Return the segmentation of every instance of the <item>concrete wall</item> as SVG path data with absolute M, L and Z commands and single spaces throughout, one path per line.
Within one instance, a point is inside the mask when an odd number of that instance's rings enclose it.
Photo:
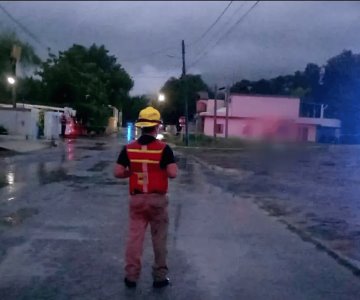
M 229 112 L 228 133 L 229 137 L 237 137 L 249 139 L 280 141 L 307 141 L 318 142 L 317 131 L 317 126 L 327 126 L 335 129 L 341 127 L 341 122 L 336 119 L 312 118 L 299 118 L 299 111 L 300 99 L 288 97 L 245 95 L 232 94 L 229 106 Z M 214 100 L 207 100 L 207 111 L 199 114 L 204 118 L 204 135 L 213 136 L 214 128 L 213 114 Z M 224 102 L 219 102 L 217 113 L 217 124 L 223 125 L 223 133 L 217 133 L 218 136 L 225 136 L 225 111 Z M 205 103 L 204 101 L 199 101 L 199 105 Z M 200 110 L 205 110 L 202 106 Z
M 4 126 L 7 130 L 9 134 L 16 135 L 24 135 L 30 134 L 29 128 L 31 124 L 31 111 L 26 109 L 15 109 L 17 110 L 12 109 L 0 108 L 0 125 Z
M 308 139 L 307 141 L 313 142 L 317 142 L 317 127 L 314 125 L 310 126 L 308 126 Z
M 337 119 L 321 118 L 309 118 L 299 117 L 296 122 L 299 124 L 320 125 L 320 126 L 337 128 L 341 128 L 341 121 Z
M 214 99 L 210 99 L 208 100 L 207 101 L 206 112 L 207 112 L 213 115 L 214 113 L 214 109 L 215 101 Z M 217 100 L 216 103 L 217 109 L 219 109 L 225 106 L 224 100 Z
M 47 139 L 58 139 L 61 132 L 61 124 L 60 120 L 62 113 L 58 112 L 54 112 L 47 111 L 44 115 L 44 137 Z M 68 129 L 69 125 L 68 127 L 67 125 L 67 131 Z
M 235 95 L 231 95 L 231 101 L 229 104 L 229 115 L 231 116 L 253 118 L 267 117 L 276 118 L 285 118 L 287 119 L 298 118 L 299 112 L 300 99 L 296 98 L 286 97 L 280 97 L 245 95 Z
M 237 137 L 252 140 L 284 141 L 295 141 L 300 139 L 299 130 L 299 126 L 294 121 L 282 119 L 251 118 L 250 118 L 229 118 L 228 127 L 228 137 Z M 205 117 L 204 132 L 205 135 L 212 136 L 214 126 L 212 117 Z M 312 125 L 305 125 L 308 129 L 307 136 L 307 141 L 316 141 L 316 126 Z M 223 130 L 222 133 L 217 133 L 217 136 L 221 137 L 225 137 L 225 118 L 221 117 L 217 117 L 217 125 L 222 125 Z

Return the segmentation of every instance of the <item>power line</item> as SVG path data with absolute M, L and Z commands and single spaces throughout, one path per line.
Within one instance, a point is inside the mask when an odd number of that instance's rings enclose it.
M 200 37 L 199 39 L 189 45 L 195 45 L 202 40 L 219 21 L 229 8 L 233 2 L 234 1 L 230 1 L 229 3 L 222 12 L 217 18 L 210 26 Z M 168 51 L 168 50 L 177 49 L 177 47 L 172 46 L 174 47 L 161 48 L 163 49 L 152 52 L 147 55 L 144 56 L 144 55 L 121 61 L 124 62 L 128 62 L 139 59 L 144 58 L 152 57 L 157 55 L 162 54 Z
M 261 1 L 256 1 L 248 10 L 245 14 L 243 14 L 235 24 L 216 41 L 212 48 L 208 50 L 206 49 L 204 54 L 201 56 L 196 60 L 189 66 L 189 69 L 194 66 L 211 51 L 225 38 L 227 37 L 236 26 L 242 22 L 259 3 Z
M 36 35 L 29 31 L 23 24 L 10 14 L 10 12 L 6 10 L 4 6 L 0 4 L 0 9 L 15 23 L 28 35 L 35 41 L 40 45 L 48 50 L 51 47 L 47 46 L 40 41 L 40 39 L 38 39 Z
M 219 21 L 229 8 L 232 5 L 233 1 L 230 1 L 229 3 L 221 13 L 216 19 L 209 27 L 200 37 L 199 39 L 189 45 L 189 46 L 193 46 L 199 43 L 211 30 Z
M 135 57 L 120 61 L 123 63 L 124 62 L 129 62 L 140 59 L 145 58 L 147 58 L 162 54 L 168 51 L 168 50 L 177 49 L 177 47 L 173 46 L 171 47 L 163 48 L 159 50 L 151 52 L 148 54 Z
M 192 46 L 198 44 L 219 21 L 229 8 L 233 2 L 234 1 L 230 1 L 229 3 L 217 18 L 210 26 L 199 38 L 199 39 L 194 42 L 190 44 Z M 128 62 L 139 59 L 151 57 L 167 52 L 169 50 L 176 49 L 178 48 L 173 46 L 171 47 L 163 48 L 159 50 L 152 52 L 147 55 L 144 56 L 144 55 L 128 59 L 121 61 L 124 62 Z
M 212 39 L 210 39 L 206 46 L 201 49 L 202 50 L 198 52 L 196 56 L 197 58 L 206 51 L 209 45 L 223 34 L 222 32 L 224 31 L 223 28 L 225 29 L 228 25 L 232 23 L 233 16 L 234 17 L 238 16 L 238 15 L 246 3 L 244 2 L 243 1 L 240 5 L 234 12 L 230 17 L 226 23 L 224 24 L 225 26 L 216 32 L 221 34 L 217 34 L 217 36 Z
M 214 47 L 222 40 L 230 34 L 232 30 L 246 18 L 254 8 L 258 5 L 260 1 L 256 1 L 244 15 L 235 23 L 233 27 L 228 30 L 215 44 Z

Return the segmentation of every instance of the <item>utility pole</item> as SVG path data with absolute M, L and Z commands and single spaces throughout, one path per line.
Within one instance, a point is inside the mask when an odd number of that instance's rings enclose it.
M 230 94 L 230 90 L 229 86 L 227 86 L 225 94 L 225 101 L 226 109 L 225 126 L 225 138 L 228 138 L 228 126 L 229 104 Z
M 185 76 L 186 76 L 185 56 L 185 43 L 183 39 L 182 42 L 182 77 L 183 85 L 182 83 L 183 89 L 183 94 L 185 106 L 185 145 L 188 146 L 189 142 L 188 122 L 188 101 L 187 97 L 186 80 Z
M 10 57 L 11 61 L 12 68 L 12 72 L 14 77 L 15 82 L 12 85 L 12 100 L 13 108 L 16 108 L 16 93 L 17 75 L 17 63 L 20 59 L 21 55 L 21 51 L 22 49 L 20 46 L 14 45 L 13 46 Z
M 217 90 L 217 85 L 215 85 L 215 89 L 214 92 L 215 90 L 214 99 L 214 123 L 213 134 L 215 140 L 216 138 L 216 133 L 217 117 L 217 94 L 218 88 Z

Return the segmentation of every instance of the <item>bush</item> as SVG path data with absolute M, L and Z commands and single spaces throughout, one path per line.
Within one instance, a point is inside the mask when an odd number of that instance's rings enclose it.
M 89 126 L 86 128 L 88 133 L 93 132 L 95 132 L 96 135 L 101 135 L 105 133 L 106 127 L 104 126 Z
M 9 134 L 8 133 L 7 129 L 1 125 L 0 126 L 0 134 L 5 135 Z

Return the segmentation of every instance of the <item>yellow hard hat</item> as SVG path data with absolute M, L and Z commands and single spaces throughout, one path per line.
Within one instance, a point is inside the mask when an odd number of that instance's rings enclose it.
M 142 128 L 145 127 L 152 127 L 161 124 L 161 119 L 160 112 L 156 109 L 150 106 L 140 111 L 138 119 L 134 126 Z

